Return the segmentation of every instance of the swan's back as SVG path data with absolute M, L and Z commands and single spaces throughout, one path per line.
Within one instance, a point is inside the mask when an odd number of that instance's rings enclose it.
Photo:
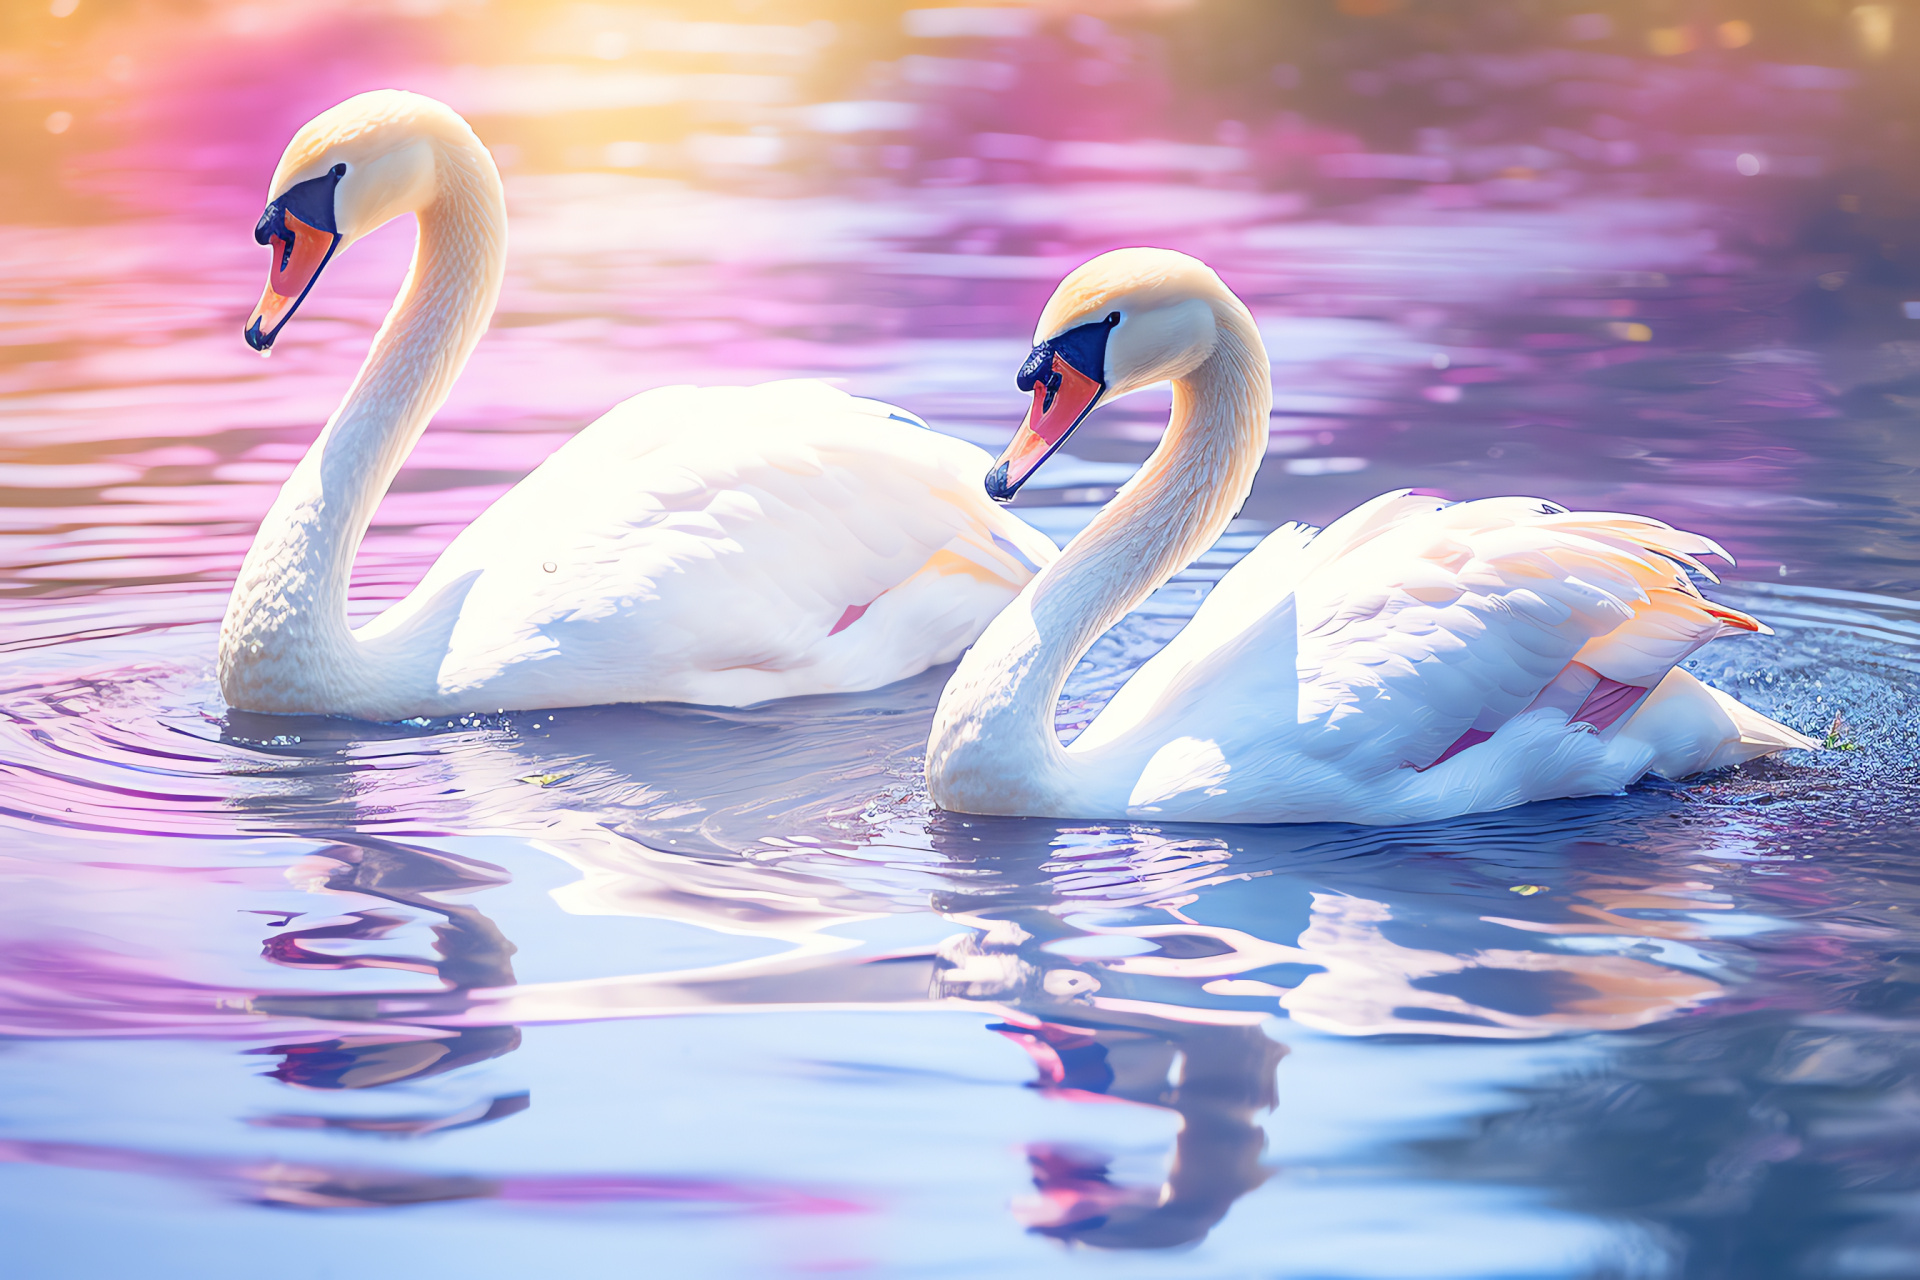
M 498 685 L 511 706 L 622 700 L 675 700 L 735 704 L 779 696 L 875 687 L 952 658 L 1053 554 L 1051 542 L 986 499 L 980 482 L 991 460 L 979 448 L 933 431 L 897 409 L 809 380 L 730 388 L 668 387 L 626 400 L 565 444 L 456 538 L 409 599 L 365 634 L 396 628 L 427 639 L 422 652 L 442 654 L 436 679 L 444 692 Z M 449 618 L 442 642 L 432 640 L 436 614 Z
M 1508 779 L 1477 776 L 1515 764 L 1495 749 L 1472 750 L 1528 711 L 1544 707 L 1591 730 L 1589 747 L 1618 733 L 1647 696 L 1690 654 L 1717 637 L 1765 630 L 1754 618 L 1704 599 L 1688 572 L 1706 572 L 1698 557 L 1725 554 L 1712 541 L 1643 517 L 1566 510 L 1533 498 L 1500 498 L 1454 504 L 1395 492 L 1365 504 L 1316 535 L 1295 525 L 1275 532 L 1221 581 L 1183 632 L 1127 683 L 1073 746 L 1092 753 L 1129 741 L 1202 740 L 1239 782 L 1237 798 L 1257 808 L 1372 812 L 1403 821 L 1383 799 L 1361 803 L 1364 791 L 1419 793 L 1439 811 L 1446 787 L 1505 785 Z M 1694 770 L 1806 741 L 1747 712 L 1763 728 L 1747 754 L 1706 741 Z M 1146 769 L 1174 780 L 1195 766 L 1173 753 Z M 1611 767 L 1597 746 L 1592 767 Z M 1471 808 L 1501 807 L 1497 795 Z M 1644 760 L 1617 787 L 1650 767 Z M 1714 713 L 1702 689 L 1702 714 Z

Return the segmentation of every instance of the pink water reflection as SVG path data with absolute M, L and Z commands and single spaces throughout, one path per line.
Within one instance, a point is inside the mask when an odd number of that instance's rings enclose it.
M 1162 242 L 1215 260 L 1272 328 L 1279 369 L 1275 444 L 1296 477 L 1364 475 L 1306 486 L 1286 510 L 1324 518 L 1354 493 L 1387 487 L 1396 431 L 1446 431 L 1484 395 L 1522 388 L 1525 420 L 1574 426 L 1561 382 L 1645 356 L 1699 320 L 1681 278 L 1717 279 L 1750 259 L 1717 206 L 1727 180 L 1698 166 L 1736 118 L 1770 155 L 1805 154 L 1853 81 L 1775 62 L 1779 44 L 1675 64 L 1625 58 L 1548 29 L 1546 50 L 1382 63 L 1391 92 L 1436 93 L 1459 81 L 1541 105 L 1540 138 L 1487 137 L 1495 116 L 1419 133 L 1421 164 L 1397 164 L 1353 127 L 1315 123 L 1292 72 L 1196 90 L 1146 18 L 1001 10 L 989 20 L 789 6 L 731 23 L 700 14 L 518 3 L 411 15 L 375 3 L 308 11 L 207 0 L 188 23 L 165 11 L 76 12 L 21 29 L 36 68 L 27 99 L 68 113 L 72 124 L 16 153 L 8 177 L 40 198 L 0 231 L 12 275 L 0 321 L 17 339 L 0 372 L 0 480 L 22 495 L 0 518 L 14 592 L 42 599 L 115 593 L 153 622 L 211 619 L 258 514 L 344 388 L 404 270 L 410 232 L 390 227 L 334 266 L 269 365 L 234 338 L 263 268 L 249 232 L 278 150 L 302 120 L 356 90 L 395 83 L 439 93 L 470 113 L 506 162 L 514 247 L 499 321 L 386 504 L 362 557 L 356 594 L 369 612 L 401 594 L 450 535 L 580 424 L 631 393 L 670 381 L 738 382 L 799 373 L 835 376 L 993 443 L 1017 409 L 1008 374 L 1045 289 L 1077 260 L 1121 243 Z M 1739 553 L 1779 554 L 1746 533 L 1775 519 L 1797 459 L 1737 446 L 1659 483 L 1568 474 L 1553 495 L 1715 523 Z M 1814 373 L 1774 363 L 1731 387 L 1747 406 L 1795 418 L 1825 413 Z M 10 614 L 27 635 L 92 616 L 78 604 Z M 1518 306 L 1521 334 L 1497 334 L 1461 312 Z M 1143 445 L 1153 429 L 1115 411 L 1104 439 Z M 1779 162 L 1775 184 L 1816 180 Z
M 69 1143 L 0 1140 L 0 1162 L 153 1176 L 206 1187 L 231 1198 L 279 1207 L 317 1210 L 382 1208 L 477 1199 L 541 1206 L 622 1203 L 662 1203 L 712 1211 L 758 1214 L 850 1214 L 866 1208 L 858 1202 L 789 1188 L 731 1184 L 709 1180 L 622 1174 L 486 1176 L 429 1173 L 369 1166 L 319 1165 L 282 1161 L 251 1161 L 174 1155 Z

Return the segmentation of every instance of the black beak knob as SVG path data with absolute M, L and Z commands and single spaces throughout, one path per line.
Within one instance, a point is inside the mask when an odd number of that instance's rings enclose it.
M 985 491 L 992 500 L 1002 503 L 1011 502 L 1018 488 L 1009 484 L 1009 467 L 1007 462 L 1001 461 L 985 476 Z

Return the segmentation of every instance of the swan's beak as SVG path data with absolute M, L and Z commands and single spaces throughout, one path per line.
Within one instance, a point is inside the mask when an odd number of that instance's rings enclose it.
M 1104 383 L 1082 372 L 1060 354 L 1044 345 L 1036 349 L 1021 372 L 1022 389 L 1030 385 L 1033 397 L 1025 417 L 1014 438 L 985 478 L 987 494 L 997 502 L 1008 502 L 1097 404 L 1105 388 Z
M 273 250 L 269 280 L 243 334 L 249 345 L 260 352 L 270 349 L 278 334 L 300 305 L 341 241 L 333 216 L 333 189 L 339 177 L 331 173 L 296 186 L 269 205 L 256 226 L 255 240 Z
M 246 341 L 256 350 L 267 350 L 304 298 L 332 253 L 340 237 L 306 225 L 290 213 L 285 216 L 284 238 L 277 233 L 269 238 L 268 244 L 274 251 L 269 280 L 245 330 Z

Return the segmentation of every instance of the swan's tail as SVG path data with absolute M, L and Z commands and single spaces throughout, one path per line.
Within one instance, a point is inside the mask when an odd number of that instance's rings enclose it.
M 1715 768 L 1740 763 L 1783 749 L 1816 749 L 1820 742 L 1777 722 L 1677 668 L 1670 671 L 1621 729 L 1616 745 L 1637 744 L 1651 753 L 1646 769 L 1669 778 L 1680 778 Z

